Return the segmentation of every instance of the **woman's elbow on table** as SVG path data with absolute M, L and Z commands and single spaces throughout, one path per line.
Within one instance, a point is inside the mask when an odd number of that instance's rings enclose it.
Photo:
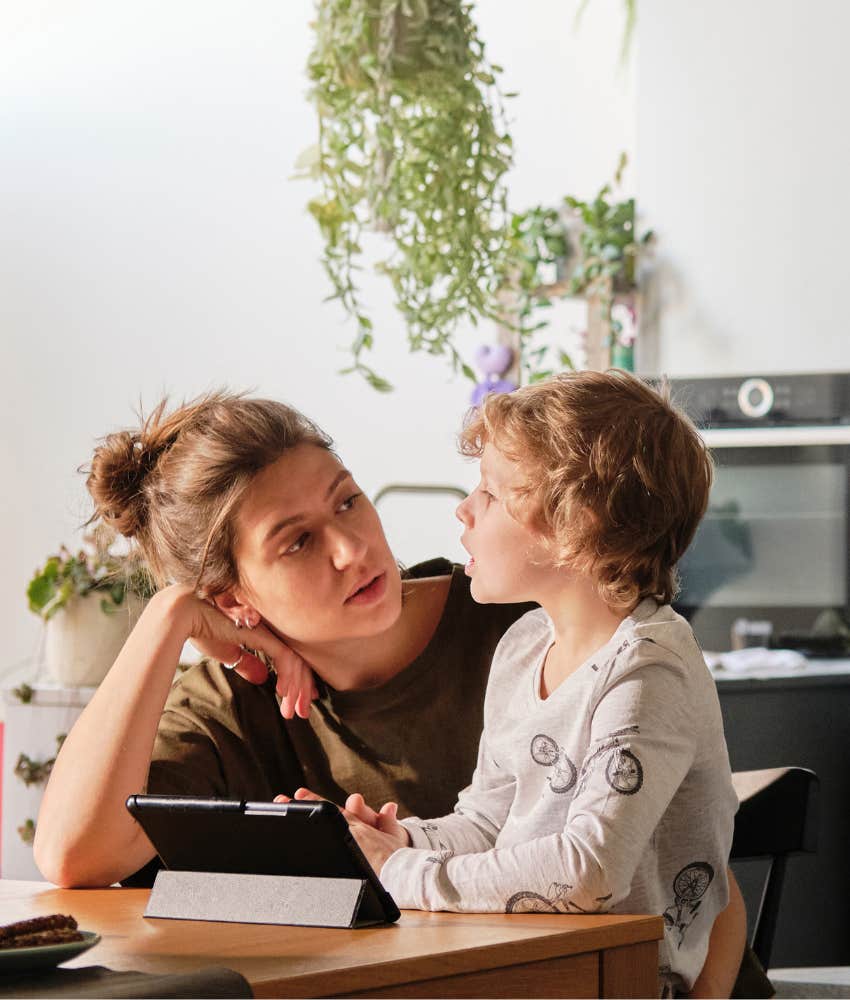
M 155 853 L 146 838 L 139 838 L 122 850 L 108 850 L 104 844 L 75 844 L 69 837 L 55 836 L 49 828 L 45 831 L 40 824 L 36 830 L 33 848 L 35 864 L 46 880 L 62 888 L 93 888 L 109 886 L 138 870 L 152 858 Z
M 41 825 L 36 831 L 33 847 L 34 860 L 43 877 L 48 881 L 62 888 L 78 888 L 87 885 L 101 886 L 111 884 L 103 879 L 91 880 L 91 872 L 87 871 L 89 866 L 85 864 L 85 858 L 81 858 L 68 844 L 41 833 Z

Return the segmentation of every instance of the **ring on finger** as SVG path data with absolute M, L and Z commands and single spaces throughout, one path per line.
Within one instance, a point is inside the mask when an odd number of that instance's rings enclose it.
M 236 668 L 241 662 L 247 650 L 245 646 L 240 645 L 240 655 L 237 660 L 232 663 L 227 663 L 222 660 L 222 666 L 228 670 L 232 670 Z

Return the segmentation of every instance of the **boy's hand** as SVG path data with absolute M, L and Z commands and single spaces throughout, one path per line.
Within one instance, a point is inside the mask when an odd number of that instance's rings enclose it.
M 345 813 L 364 825 L 371 827 L 387 834 L 397 841 L 399 847 L 409 846 L 410 841 L 408 832 L 397 819 L 397 813 L 398 805 L 394 802 L 386 802 L 377 813 L 366 804 L 360 793 L 353 793 L 347 799 L 345 805 Z
M 404 843 L 399 842 L 399 838 L 383 832 L 375 827 L 355 821 L 349 823 L 351 832 L 367 860 L 378 876 L 384 864 L 393 853 L 398 849 L 409 845 L 409 836 L 404 828 L 400 828 L 404 834 Z
M 341 811 L 351 830 L 370 862 L 375 867 L 373 860 L 364 847 L 364 843 L 368 844 L 369 850 L 381 854 L 384 849 L 389 849 L 381 864 L 397 849 L 410 846 L 410 837 L 408 831 L 397 819 L 397 804 L 393 802 L 386 802 L 377 813 L 366 804 L 361 794 L 353 793 L 346 801 L 345 806 Z M 298 801 L 306 800 L 322 801 L 322 797 L 305 788 L 300 788 L 295 791 L 293 798 Z M 286 802 L 291 800 L 286 796 L 278 794 L 273 801 L 278 802 Z M 373 838 L 362 829 L 374 830 L 381 838 Z

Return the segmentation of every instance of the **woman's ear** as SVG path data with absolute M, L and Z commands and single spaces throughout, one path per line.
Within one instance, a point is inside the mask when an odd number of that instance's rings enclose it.
M 251 629 L 260 623 L 260 614 L 252 607 L 241 600 L 231 589 L 213 597 L 213 601 L 220 611 L 233 621 L 237 628 L 245 627 Z

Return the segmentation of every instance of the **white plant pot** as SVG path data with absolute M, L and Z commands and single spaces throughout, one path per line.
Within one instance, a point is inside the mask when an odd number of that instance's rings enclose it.
M 130 593 L 112 614 L 103 613 L 100 603 L 105 595 L 96 591 L 83 597 L 75 596 L 46 623 L 45 659 L 48 675 L 53 682 L 64 687 L 96 686 L 107 674 L 145 606 L 145 601 Z

